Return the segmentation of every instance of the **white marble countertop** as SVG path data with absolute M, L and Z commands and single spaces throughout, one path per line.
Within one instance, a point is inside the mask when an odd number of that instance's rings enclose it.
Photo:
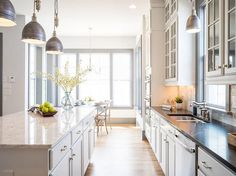
M 22 147 L 22 148 L 26 147 L 39 148 L 49 148 L 53 145 L 57 143 L 60 139 L 70 131 L 86 117 L 92 113 L 97 109 L 93 106 L 79 106 L 81 107 L 76 107 L 69 112 L 62 109 L 61 108 L 57 109 L 58 113 L 53 117 L 44 118 L 37 114 L 29 112 L 21 112 L 13 114 L 0 117 L 0 148 Z

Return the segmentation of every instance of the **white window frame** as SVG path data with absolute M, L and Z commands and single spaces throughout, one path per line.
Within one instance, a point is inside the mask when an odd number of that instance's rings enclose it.
M 134 56 L 133 49 L 91 49 L 93 50 L 87 49 L 66 49 L 65 48 L 64 53 L 76 53 L 77 59 L 77 61 L 75 62 L 79 63 L 79 54 L 82 53 L 109 53 L 110 55 L 110 99 L 113 100 L 113 84 L 112 69 L 113 53 L 130 53 L 131 57 L 131 73 L 130 71 L 131 77 L 131 87 L 130 85 L 131 99 L 130 106 L 113 106 L 113 102 L 110 106 L 114 109 L 133 109 L 134 107 L 134 90 L 133 92 L 134 84 L 134 74 L 133 70 Z M 76 99 L 79 99 L 79 87 L 77 87 L 76 91 L 76 95 L 77 95 Z M 58 91 L 57 89 L 57 93 L 56 97 L 58 95 Z M 57 106 L 59 103 L 57 99 L 57 101 Z M 58 66 L 58 61 L 57 64 Z

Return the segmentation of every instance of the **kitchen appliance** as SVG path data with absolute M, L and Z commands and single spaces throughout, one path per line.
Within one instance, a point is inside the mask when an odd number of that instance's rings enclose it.
M 195 164 L 196 148 L 196 144 L 192 141 L 179 132 L 177 131 L 176 130 L 175 138 L 175 142 L 176 148 L 175 146 L 176 160 L 175 165 L 176 172 L 175 176 L 194 176 L 196 175 Z
M 211 122 L 212 118 L 211 115 L 212 117 L 212 111 L 206 107 L 206 102 L 201 102 L 201 103 L 193 101 L 191 105 L 193 109 L 192 108 L 193 115 L 206 122 Z

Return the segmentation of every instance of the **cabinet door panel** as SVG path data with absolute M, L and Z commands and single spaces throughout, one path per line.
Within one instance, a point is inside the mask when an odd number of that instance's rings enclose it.
M 67 153 L 67 154 L 57 166 L 50 175 L 53 176 L 70 176 L 70 161 L 69 156 L 70 158 L 70 152 Z
M 82 137 L 79 139 L 78 140 L 72 148 L 72 158 L 73 156 L 72 165 L 72 176 L 82 176 Z
M 168 145 L 168 176 L 175 176 L 175 143 L 171 138 L 167 137 Z
M 83 173 L 85 174 L 86 171 L 89 164 L 89 128 L 88 128 L 84 131 L 83 138 Z
M 236 47 L 235 43 L 236 41 L 236 29 L 235 31 L 236 25 L 236 8 L 235 0 L 229 0 L 225 1 L 225 33 L 226 31 L 225 38 L 225 48 L 226 46 L 225 53 L 225 63 L 224 67 L 225 71 L 225 74 L 229 75 L 231 74 L 235 74 L 236 72 L 236 51 L 235 53 Z

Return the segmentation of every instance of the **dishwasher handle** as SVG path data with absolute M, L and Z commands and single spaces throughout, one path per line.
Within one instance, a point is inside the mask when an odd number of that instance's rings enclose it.
M 181 141 L 178 139 L 178 135 L 175 135 L 176 139 L 176 142 L 180 144 L 185 150 L 191 153 L 195 153 L 195 149 L 194 148 L 190 148 Z

